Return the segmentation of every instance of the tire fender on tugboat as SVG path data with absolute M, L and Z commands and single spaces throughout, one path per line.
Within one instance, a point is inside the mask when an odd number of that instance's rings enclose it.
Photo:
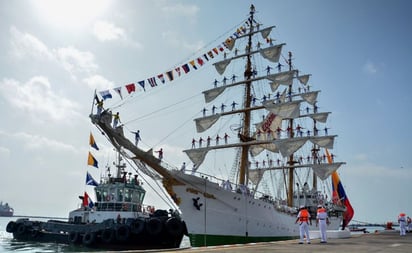
M 130 226 L 131 226 L 131 232 L 134 234 L 139 234 L 143 232 L 145 225 L 145 223 L 143 219 L 137 219 L 132 222 Z
M 116 239 L 119 241 L 124 241 L 128 240 L 130 232 L 130 230 L 128 226 L 124 225 L 120 225 L 116 230 Z
M 146 228 L 147 232 L 151 235 L 157 235 L 161 233 L 163 227 L 162 225 L 162 221 L 160 219 L 156 218 L 150 218 L 146 223 Z
M 16 222 L 12 221 L 11 221 L 7 224 L 6 229 L 6 231 L 9 233 L 13 233 L 16 229 Z
M 15 231 L 17 235 L 23 235 L 26 231 L 26 227 L 24 223 L 19 223 L 16 228 Z
M 68 236 L 69 240 L 69 242 L 75 244 L 75 243 L 79 243 L 80 242 L 79 238 L 80 240 L 80 236 L 78 232 L 72 231 L 71 231 Z
M 95 237 L 96 237 L 95 233 L 91 232 L 87 232 L 83 235 L 82 242 L 83 244 L 87 246 L 92 245 L 95 241 Z
M 172 217 L 168 219 L 165 224 L 166 230 L 171 236 L 178 236 L 182 234 L 183 228 L 182 222 L 178 219 L 174 217 Z
M 110 243 L 114 241 L 115 237 L 115 233 L 114 229 L 110 228 L 106 228 L 108 229 L 104 229 L 101 234 L 101 240 L 105 243 Z

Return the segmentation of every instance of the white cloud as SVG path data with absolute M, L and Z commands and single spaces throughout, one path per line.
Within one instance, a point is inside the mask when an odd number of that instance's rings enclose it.
M 63 47 L 54 49 L 49 49 L 46 44 L 32 34 L 20 32 L 16 27 L 10 27 L 11 39 L 10 41 L 12 49 L 11 51 L 13 56 L 19 59 L 27 57 L 32 57 L 38 60 L 47 60 L 58 64 L 69 73 L 75 80 L 78 74 L 84 74 L 88 75 L 93 74 L 98 70 L 98 65 L 92 52 L 86 51 L 82 51 L 72 46 Z
M 90 88 L 100 90 L 104 90 L 114 88 L 114 86 L 113 82 L 110 81 L 99 75 L 94 75 L 87 78 L 83 79 L 83 83 L 84 81 Z
M 25 143 L 24 147 L 28 149 L 33 149 L 48 150 L 70 152 L 76 153 L 76 148 L 71 145 L 65 144 L 67 143 L 60 142 L 56 140 L 50 139 L 44 136 L 36 135 L 31 134 L 23 132 L 19 132 L 11 135 L 17 139 L 21 140 Z
M 9 157 L 10 155 L 10 150 L 7 148 L 0 146 L 0 158 L 4 159 Z
M 368 61 L 367 61 L 363 67 L 364 72 L 368 73 L 369 74 L 374 74 L 378 72 L 376 64 L 372 63 L 374 62 Z
M 28 33 L 24 33 L 18 30 L 15 26 L 10 27 L 11 40 L 10 40 L 12 51 L 11 51 L 14 56 L 18 58 L 22 58 L 26 56 L 26 55 L 34 57 L 40 59 L 45 58 L 51 60 L 54 58 L 53 55 L 45 44 L 40 40 L 34 36 Z
M 177 48 L 184 48 L 188 50 L 189 51 L 195 52 L 204 47 L 204 45 L 203 41 L 199 41 L 196 43 L 189 43 L 185 41 L 182 40 L 182 36 L 179 36 L 179 34 L 175 32 L 169 31 L 165 32 L 163 32 L 162 35 L 163 40 L 168 42 L 170 44 Z
M 78 111 L 79 105 L 64 97 L 57 95 L 52 91 L 50 82 L 46 77 L 40 76 L 35 76 L 25 83 L 20 83 L 19 81 L 12 79 L 3 79 L 0 83 L 0 93 L 4 98 L 7 101 L 14 107 L 30 113 L 35 119 L 58 121 L 65 121 L 69 122 L 74 118 L 78 116 Z
M 98 40 L 102 41 L 121 40 L 125 40 L 126 38 L 125 30 L 113 24 L 105 21 L 96 21 L 93 27 L 93 33 L 97 38 Z
M 195 5 L 188 5 L 180 4 L 181 3 L 174 5 L 164 5 L 161 9 L 164 13 L 168 13 L 174 15 L 172 16 L 180 17 L 185 16 L 183 17 L 188 17 L 195 18 L 197 15 L 199 11 L 199 7 Z
M 98 65 L 95 63 L 93 54 L 89 52 L 85 51 L 81 51 L 71 46 L 69 47 L 55 49 L 55 53 L 57 58 L 68 72 L 72 74 L 79 73 L 84 73 L 88 74 L 93 73 L 98 69 Z

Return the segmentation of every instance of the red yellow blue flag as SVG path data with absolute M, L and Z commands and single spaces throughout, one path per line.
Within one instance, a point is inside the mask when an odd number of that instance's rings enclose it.
M 354 210 L 350 203 L 348 198 L 343 187 L 343 185 L 336 171 L 335 171 L 331 174 L 332 180 L 332 189 L 333 201 L 337 203 L 337 204 L 341 203 L 342 204 L 346 207 L 346 211 L 344 213 L 343 218 L 343 222 L 342 227 L 345 228 L 349 223 L 353 217 L 354 215 Z M 332 158 L 327 149 L 326 150 L 326 154 L 328 161 L 328 163 L 333 163 Z

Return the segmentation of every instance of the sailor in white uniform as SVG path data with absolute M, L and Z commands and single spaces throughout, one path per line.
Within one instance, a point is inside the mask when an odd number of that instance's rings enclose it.
M 329 224 L 329 220 L 328 215 L 325 209 L 321 206 L 323 205 L 319 205 L 318 207 L 316 219 L 316 226 L 320 225 L 319 226 L 320 233 L 321 243 L 326 243 L 327 241 L 327 234 L 326 229 L 327 231 L 327 225 Z

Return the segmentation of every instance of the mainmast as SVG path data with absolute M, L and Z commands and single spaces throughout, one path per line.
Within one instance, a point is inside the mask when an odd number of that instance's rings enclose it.
M 294 157 L 292 153 L 289 157 L 288 164 L 290 166 L 289 170 L 288 185 L 287 198 L 287 202 L 288 206 L 293 206 L 293 196 L 294 176 Z M 293 138 L 294 136 L 293 124 L 293 120 L 292 117 L 289 121 L 288 129 L 289 131 L 289 138 Z M 288 54 L 288 59 L 289 71 L 291 71 L 293 67 L 292 66 L 292 54 L 290 51 Z M 288 90 L 288 94 L 291 95 L 292 93 L 292 85 L 289 85 Z
M 247 61 L 244 76 L 246 80 L 245 87 L 245 99 L 244 97 L 245 105 L 245 109 L 250 108 L 251 104 L 251 86 L 252 82 L 250 81 L 253 73 L 252 74 L 251 54 L 250 54 L 252 47 L 253 24 L 255 9 L 253 3 L 250 8 L 250 16 L 248 20 L 250 27 L 248 38 L 247 53 Z M 246 176 L 247 174 L 249 163 L 248 154 L 250 145 L 246 145 L 241 147 L 241 155 L 239 177 L 239 184 L 244 185 L 247 180 Z M 250 138 L 250 133 L 251 111 L 249 110 L 245 110 L 244 113 L 243 135 L 245 137 Z

